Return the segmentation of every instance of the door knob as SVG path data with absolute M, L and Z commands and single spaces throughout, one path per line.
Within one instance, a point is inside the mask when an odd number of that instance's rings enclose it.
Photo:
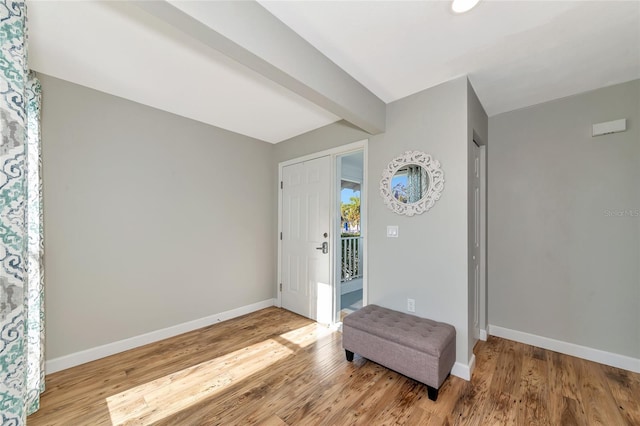
M 323 242 L 321 247 L 316 247 L 317 250 L 322 250 L 323 255 L 328 253 L 328 242 Z

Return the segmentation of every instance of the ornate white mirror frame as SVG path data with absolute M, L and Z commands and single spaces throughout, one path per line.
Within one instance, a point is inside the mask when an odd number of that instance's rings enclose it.
M 403 154 L 393 159 L 383 171 L 380 183 L 380 193 L 386 205 L 393 211 L 398 214 L 410 216 L 423 213 L 429 210 L 440 197 L 444 187 L 444 174 L 440 167 L 440 162 L 432 158 L 432 156 L 423 152 L 417 151 L 408 151 Z M 421 199 L 416 202 L 410 203 L 401 202 L 394 196 L 391 184 L 393 178 L 399 170 L 410 165 L 419 165 L 425 170 L 428 176 L 428 183 L 427 188 Z

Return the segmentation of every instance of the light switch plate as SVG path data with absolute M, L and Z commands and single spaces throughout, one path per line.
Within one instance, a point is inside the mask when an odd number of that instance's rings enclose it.
M 392 225 L 394 226 L 389 225 L 388 227 L 387 225 L 387 237 L 392 238 L 397 238 L 398 236 L 398 226 Z

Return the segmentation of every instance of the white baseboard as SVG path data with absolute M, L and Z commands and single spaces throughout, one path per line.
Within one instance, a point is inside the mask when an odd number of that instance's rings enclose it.
M 275 305 L 276 299 L 268 299 L 263 301 L 244 306 L 195 320 L 151 332 L 114 342 L 85 350 L 49 360 L 47 360 L 45 366 L 46 374 L 50 374 L 56 372 L 118 353 L 148 344 L 224 321 Z
M 480 332 L 479 336 L 480 340 L 485 341 L 487 341 L 488 333 L 487 335 L 487 330 L 481 329 L 480 328 Z
M 475 367 L 475 356 L 473 353 L 468 365 L 458 362 L 455 363 L 452 369 L 451 374 L 467 381 L 471 380 L 472 373 Z
M 509 329 L 493 325 L 489 325 L 489 332 L 491 335 L 531 345 L 588 360 L 634 372 L 640 373 L 640 359 L 633 358 L 628 356 L 617 354 L 554 339 Z

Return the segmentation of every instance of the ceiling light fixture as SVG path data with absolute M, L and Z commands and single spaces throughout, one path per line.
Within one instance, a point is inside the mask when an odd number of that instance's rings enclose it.
M 480 0 L 453 0 L 452 5 L 452 9 L 454 13 L 463 13 L 467 12 L 477 5 L 478 4 Z

